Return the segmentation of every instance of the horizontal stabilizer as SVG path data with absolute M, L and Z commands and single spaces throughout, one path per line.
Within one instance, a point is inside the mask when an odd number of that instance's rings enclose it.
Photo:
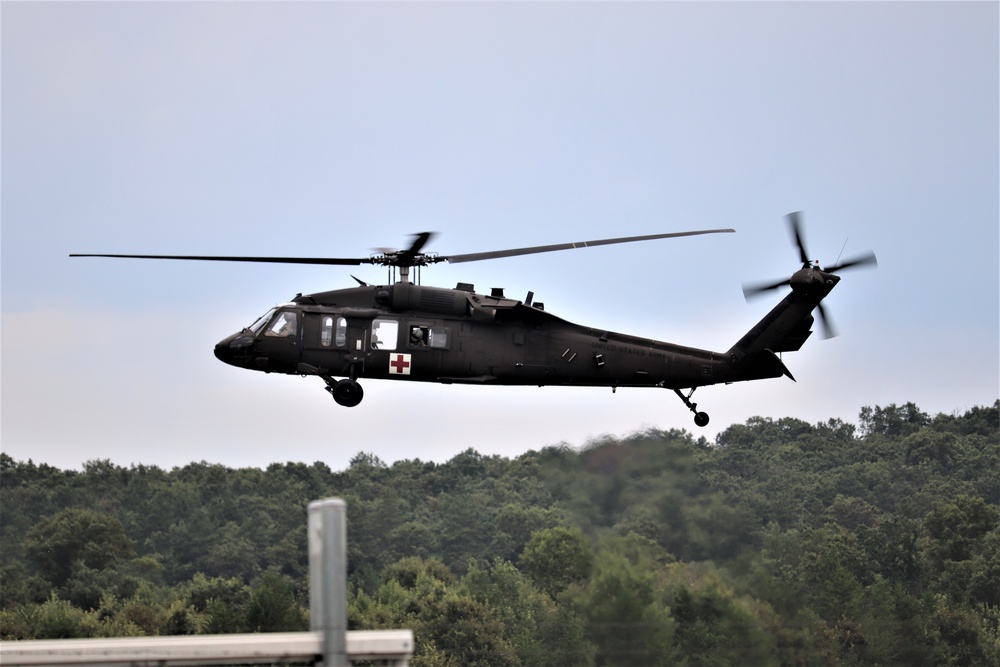
M 765 349 L 746 357 L 739 361 L 734 369 L 737 381 L 754 380 L 786 376 L 795 381 L 794 377 L 776 354 L 769 349 Z

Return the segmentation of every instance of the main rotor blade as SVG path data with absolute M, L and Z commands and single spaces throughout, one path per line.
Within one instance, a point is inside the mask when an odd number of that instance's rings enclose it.
M 180 255 L 149 255 L 127 254 L 69 254 L 70 257 L 134 258 L 141 259 L 158 259 L 181 260 L 244 262 L 296 264 L 339 265 L 358 265 L 375 263 L 372 258 L 311 258 L 277 257 L 231 256 L 202 256 Z
M 415 260 L 423 246 L 428 242 L 432 235 L 430 232 L 424 232 L 416 235 L 414 241 L 408 250 L 400 252 L 395 259 L 397 264 L 401 266 L 414 266 Z
M 877 266 L 877 260 L 875 255 L 872 251 L 866 254 L 824 269 L 827 272 L 832 273 L 847 268 L 859 266 L 873 265 Z
M 446 256 L 422 255 L 421 250 L 434 234 L 427 232 L 417 234 L 409 249 L 402 251 L 383 251 L 378 255 L 362 258 L 348 258 L 237 256 L 157 255 L 141 254 L 71 254 L 70 257 L 90 257 L 244 262 L 325 265 L 348 265 L 377 264 L 391 266 L 413 266 L 444 261 L 459 263 L 595 246 L 717 233 L 733 233 L 734 229 L 713 229 L 629 237 L 560 244 Z
M 459 263 L 492 259 L 589 247 L 690 236 L 719 233 L 734 233 L 735 229 L 713 229 L 628 237 L 558 244 L 474 253 L 445 256 L 438 257 L 437 261 L 446 261 L 450 263 Z

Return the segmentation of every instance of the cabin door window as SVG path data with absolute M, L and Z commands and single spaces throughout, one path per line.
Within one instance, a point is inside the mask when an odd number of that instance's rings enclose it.
M 372 322 L 372 327 L 370 340 L 372 350 L 392 351 L 397 348 L 398 341 L 399 323 L 395 320 L 377 319 Z

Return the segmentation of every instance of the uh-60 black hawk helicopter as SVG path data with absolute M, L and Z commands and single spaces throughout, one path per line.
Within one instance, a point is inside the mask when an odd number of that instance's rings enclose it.
M 337 404 L 353 408 L 364 398 L 360 378 L 491 385 L 559 385 L 617 387 L 656 387 L 672 389 L 694 414 L 697 426 L 706 426 L 710 418 L 690 400 L 696 387 L 792 375 L 779 358 L 780 353 L 798 350 L 810 335 L 816 309 L 827 335 L 832 335 L 821 302 L 841 279 L 834 272 L 853 266 L 877 263 L 872 253 L 823 269 L 810 260 L 801 236 L 798 213 L 788 216 L 802 266 L 788 279 L 743 288 L 748 295 L 789 285 L 792 291 L 726 352 L 715 352 L 574 324 L 549 313 L 529 292 L 523 301 L 506 297 L 501 289 L 479 295 L 470 284 L 460 283 L 453 289 L 423 286 L 410 281 L 411 270 L 440 262 L 460 263 L 579 248 L 735 231 L 731 228 L 678 232 L 446 256 L 422 252 L 432 234 L 420 233 L 407 250 L 383 251 L 365 258 L 316 258 L 89 254 L 70 256 L 334 265 L 372 264 L 390 267 L 389 285 L 370 285 L 355 277 L 358 287 L 297 296 L 290 302 L 273 308 L 251 325 L 217 343 L 214 354 L 228 365 L 265 372 L 321 377 Z

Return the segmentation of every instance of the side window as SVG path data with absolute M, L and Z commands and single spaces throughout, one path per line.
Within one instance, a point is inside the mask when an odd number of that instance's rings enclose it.
M 427 345 L 427 340 L 429 332 L 429 328 L 425 326 L 415 325 L 410 325 L 409 343 L 411 347 L 421 347 Z
M 295 335 L 297 331 L 297 314 L 293 311 L 283 311 L 277 314 L 265 330 L 264 335 L 270 337 L 291 337 Z
M 443 349 L 447 347 L 448 343 L 448 328 L 434 327 L 414 324 L 409 327 L 409 343 L 411 347 L 428 347 L 438 349 Z
M 342 317 L 338 317 L 336 321 L 335 341 L 336 347 L 345 347 L 347 340 L 347 324 L 346 319 Z
M 399 323 L 394 320 L 385 320 L 377 319 L 372 322 L 371 343 L 372 349 L 384 350 L 391 351 L 396 349 L 397 343 Z
M 447 347 L 448 343 L 448 329 L 435 327 L 430 329 L 428 333 L 428 343 L 431 348 L 442 349 Z
M 330 347 L 333 340 L 333 322 L 334 318 L 331 316 L 324 316 L 321 321 L 320 334 L 320 343 L 322 347 Z

